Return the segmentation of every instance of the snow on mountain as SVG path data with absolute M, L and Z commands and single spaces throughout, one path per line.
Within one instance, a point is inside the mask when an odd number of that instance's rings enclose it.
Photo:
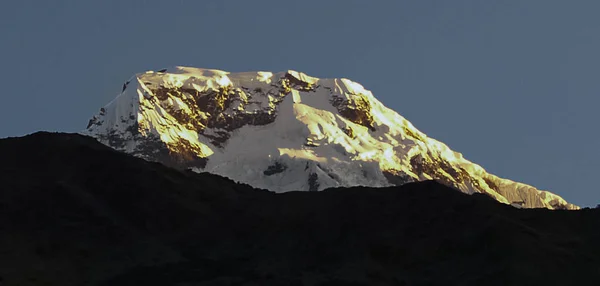
M 106 145 L 148 160 L 158 161 L 177 168 L 190 168 L 199 172 L 209 172 L 225 176 L 244 183 L 278 192 L 297 190 L 313 191 L 340 186 L 381 186 L 398 185 L 413 181 L 434 179 L 468 193 L 480 192 L 488 194 L 501 202 L 529 208 L 535 207 L 577 209 L 557 195 L 489 174 L 482 167 L 463 158 L 462 154 L 452 151 L 444 144 L 425 135 L 404 118 L 381 103 L 361 85 L 347 79 L 318 79 L 296 71 L 231 73 L 223 71 L 185 67 L 176 67 L 137 74 L 123 85 L 123 91 L 91 119 L 84 134 L 93 136 Z

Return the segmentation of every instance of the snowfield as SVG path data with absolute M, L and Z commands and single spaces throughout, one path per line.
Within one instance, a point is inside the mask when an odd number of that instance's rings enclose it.
M 480 166 L 465 159 L 462 154 L 450 150 L 445 144 L 427 136 L 396 112 L 386 107 L 360 84 L 347 79 L 318 79 L 296 71 L 231 73 L 223 71 L 185 67 L 175 67 L 160 71 L 150 71 L 135 75 L 124 86 L 124 91 L 92 118 L 83 134 L 95 137 L 103 144 L 148 160 L 158 161 L 177 168 L 190 168 L 196 171 L 215 173 L 256 187 L 278 192 L 298 190 L 315 191 L 341 186 L 365 186 L 380 187 L 433 179 L 456 188 L 465 193 L 486 193 L 500 202 L 528 208 L 578 209 L 557 195 L 489 174 Z

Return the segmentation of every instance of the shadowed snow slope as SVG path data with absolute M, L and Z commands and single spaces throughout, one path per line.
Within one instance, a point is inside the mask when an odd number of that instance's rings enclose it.
M 106 145 L 148 160 L 157 161 L 173 167 L 185 168 L 217 174 L 257 187 L 279 192 L 298 190 L 313 191 L 342 186 L 361 186 L 382 187 L 432 179 L 456 188 L 465 193 L 485 193 L 504 203 L 526 208 L 577 209 L 557 195 L 489 174 L 481 167 L 463 158 L 462 154 L 450 150 L 445 144 L 428 137 L 396 112 L 387 108 L 362 86 L 347 79 L 319 79 L 294 71 L 276 73 L 266 72 L 229 73 L 224 71 L 181 67 L 175 67 L 158 72 L 150 71 L 136 75 L 123 85 L 123 92 L 92 118 L 83 134 L 93 136 Z

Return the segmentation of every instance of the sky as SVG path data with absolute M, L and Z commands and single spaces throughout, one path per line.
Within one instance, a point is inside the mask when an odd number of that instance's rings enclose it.
M 366 1 L 308 1 L 163 1 L 92 1 L 84 0 L 60 1 L 2 0 L 0 6 L 0 137 L 19 136 L 41 130 L 75 132 L 85 129 L 90 117 L 119 93 L 123 83 L 135 73 L 178 65 L 218 69 L 234 72 L 263 70 L 268 71 L 298 70 L 312 76 L 328 78 L 349 78 L 362 84 L 387 106 L 406 118 L 427 135 L 441 141 L 494 174 L 557 193 L 570 202 L 583 206 L 600 205 L 600 191 L 596 180 L 600 173 L 600 136 L 597 125 L 600 121 L 600 79 L 600 1 L 565 1 L 543 0 L 513 1 Z

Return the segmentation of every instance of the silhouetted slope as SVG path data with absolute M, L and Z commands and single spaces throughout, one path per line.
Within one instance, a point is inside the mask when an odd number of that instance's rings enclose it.
M 214 175 L 179 171 L 114 151 L 91 138 L 70 134 L 37 133 L 26 137 L 0 140 L 0 274 L 7 285 L 598 285 L 600 281 L 600 213 L 596 210 L 567 211 L 521 210 L 498 203 L 484 195 L 466 195 L 434 182 L 411 183 L 403 186 L 377 189 L 360 187 L 313 192 L 294 192 L 278 194 L 251 188 Z

